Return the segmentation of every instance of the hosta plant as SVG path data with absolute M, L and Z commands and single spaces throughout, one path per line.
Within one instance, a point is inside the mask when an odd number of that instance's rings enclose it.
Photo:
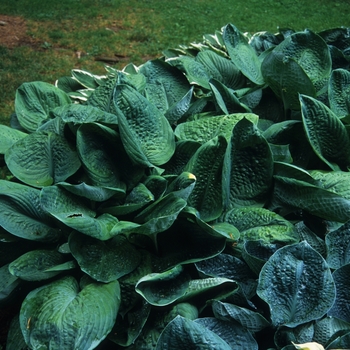
M 59 78 L 54 86 L 43 82 L 26 82 L 17 89 L 11 127 L 0 126 L 0 149 L 9 173 L 0 183 L 0 300 L 2 308 L 20 304 L 19 313 L 13 319 L 8 332 L 7 349 L 51 349 L 84 350 L 97 348 L 146 350 L 187 349 L 292 349 L 310 346 L 338 349 L 350 348 L 350 298 L 349 294 L 350 252 L 350 137 L 350 29 L 341 27 L 320 32 L 281 29 L 275 34 L 263 32 L 248 36 L 229 23 L 220 31 L 203 37 L 203 42 L 164 51 L 164 56 L 137 66 L 129 64 L 122 71 L 106 66 L 106 76 L 99 76 L 80 70 L 72 70 L 72 76 Z

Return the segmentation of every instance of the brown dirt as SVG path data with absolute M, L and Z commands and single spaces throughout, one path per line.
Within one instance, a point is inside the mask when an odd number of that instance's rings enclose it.
M 4 46 L 8 48 L 12 48 L 20 46 L 32 46 L 36 44 L 36 41 L 26 33 L 27 31 L 27 26 L 26 22 L 22 17 L 14 16 L 8 16 L 0 14 L 0 46 Z

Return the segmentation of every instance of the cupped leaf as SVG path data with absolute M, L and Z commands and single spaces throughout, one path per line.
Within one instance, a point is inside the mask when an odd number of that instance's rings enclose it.
M 220 216 L 222 209 L 221 182 L 221 178 L 223 158 L 227 146 L 227 142 L 223 136 L 220 135 L 207 142 L 200 147 L 193 156 L 185 168 L 185 170 L 195 175 L 197 180 L 195 186 L 188 199 L 188 203 L 199 211 L 202 220 L 207 221 L 213 220 Z
M 69 247 L 72 254 L 77 261 L 81 269 L 91 277 L 100 282 L 104 282 L 106 283 L 114 281 L 131 272 L 137 267 L 140 262 L 140 254 L 127 240 L 124 236 L 120 235 L 113 238 L 107 241 L 102 241 L 76 232 L 72 232 L 69 238 Z
M 141 278 L 137 283 L 135 287 L 136 292 L 137 292 L 144 297 L 146 301 L 152 305 L 159 306 L 165 306 L 170 304 L 182 297 L 186 292 L 188 290 L 191 279 L 189 273 L 180 265 L 178 265 L 162 273 L 152 273 Z
M 298 93 L 302 93 L 314 97 L 316 96 L 316 92 L 313 83 L 299 64 L 292 57 L 287 56 L 283 53 L 273 50 L 270 54 L 266 56 L 262 64 L 262 73 L 266 82 L 273 91 L 282 101 L 285 109 L 299 110 L 300 108 L 298 97 Z
M 293 327 L 319 318 L 326 314 L 331 308 L 335 299 L 335 285 L 329 268 L 322 256 L 313 249 L 305 242 L 301 242 L 296 244 L 286 246 L 276 251 L 263 267 L 260 274 L 257 292 L 260 298 L 267 302 L 270 308 L 272 323 L 277 326 L 282 325 Z
M 227 210 L 237 206 L 250 205 L 262 205 L 267 199 L 267 194 L 270 189 L 272 183 L 273 165 L 273 159 L 271 150 L 267 142 L 253 123 L 247 119 L 243 118 L 236 125 L 233 130 L 232 135 L 225 154 L 222 177 L 222 193 L 224 205 L 224 209 Z
M 74 104 L 69 104 L 71 105 L 66 105 L 55 108 L 52 112 L 53 115 L 61 118 L 64 122 L 69 123 L 77 124 L 90 123 L 99 123 L 104 124 L 115 125 L 118 123 L 118 119 L 116 115 L 102 110 L 96 107 L 90 105 Z
M 99 87 L 103 82 L 106 77 L 104 76 L 95 75 L 87 71 L 79 69 L 73 69 L 71 72 L 74 79 L 80 83 L 83 86 L 89 89 L 95 89 Z
M 59 229 L 55 228 L 48 215 L 43 209 L 40 204 L 40 190 L 18 183 L 0 180 L 0 226 L 13 235 L 19 237 L 33 241 L 50 242 L 58 241 L 60 235 Z
M 226 343 L 230 345 L 231 349 L 244 350 L 258 350 L 258 344 L 251 333 L 245 328 L 239 324 L 232 322 L 222 320 L 212 317 L 202 317 L 193 321 L 196 323 L 203 326 L 209 330 L 220 336 Z
M 217 80 L 229 88 L 233 89 L 237 89 L 243 86 L 245 79 L 241 72 L 231 60 L 218 54 L 211 50 L 206 50 L 204 51 L 200 51 L 196 57 L 196 60 L 203 64 L 212 77 L 212 78 Z
M 50 348 L 54 349 L 74 349 L 78 350 L 93 349 L 104 339 L 111 330 L 116 318 L 120 302 L 120 289 L 118 280 L 107 284 L 95 283 L 89 283 L 80 291 L 77 281 L 72 277 L 65 277 L 59 280 L 38 288 L 30 292 L 23 302 L 20 313 L 20 324 L 23 335 L 28 346 L 34 349 Z
M 350 114 L 350 71 L 343 69 L 333 69 L 329 82 L 328 91 L 328 96 L 331 110 L 339 117 L 342 117 Z
M 14 144 L 18 141 L 27 136 L 27 134 L 19 130 L 11 128 L 11 127 L 4 125 L 0 125 L 0 154 L 5 154 L 7 150 L 8 149 Z
M 180 140 L 189 140 L 201 143 L 202 144 L 219 135 L 223 135 L 228 140 L 230 139 L 234 126 L 241 120 L 245 118 L 251 121 L 252 123 L 257 124 L 258 120 L 258 116 L 256 114 L 248 113 L 236 113 L 234 114 L 217 116 L 205 117 L 195 120 L 180 124 L 176 127 L 175 132 L 175 136 Z
M 25 183 L 35 187 L 42 187 L 51 185 L 58 182 L 66 180 L 70 176 L 74 174 L 80 167 L 80 161 L 75 150 L 72 149 L 66 139 L 52 132 L 36 132 L 23 138 L 11 146 L 7 151 L 5 155 L 5 160 L 8 167 L 13 174 L 20 180 Z
M 48 118 L 50 110 L 52 110 L 56 107 L 64 105 L 71 104 L 70 97 L 65 92 L 54 86 L 48 83 L 38 81 L 34 82 L 23 83 L 16 91 L 15 106 L 16 114 L 20 125 L 26 130 L 30 132 L 34 132 L 44 120 Z
M 24 280 L 31 281 L 38 281 L 48 279 L 55 276 L 65 270 L 67 270 L 75 267 L 75 264 L 73 262 L 64 265 L 65 260 L 62 254 L 56 251 L 52 250 L 43 250 L 41 249 L 28 252 L 24 254 L 12 262 L 9 266 L 9 270 L 11 273 L 13 275 Z
M 261 240 L 267 243 L 275 243 L 277 242 L 290 244 L 291 243 L 295 243 L 299 241 L 299 237 L 294 228 L 293 224 L 276 213 L 264 208 L 255 208 L 243 207 L 241 208 L 234 208 L 228 211 L 220 220 L 224 220 L 237 228 L 240 232 L 240 240 L 249 240 L 253 241 L 257 240 Z
M 350 164 L 350 142 L 348 134 L 345 127 L 338 117 L 325 105 L 321 102 L 311 97 L 303 95 L 300 95 L 300 99 L 304 128 L 309 141 L 317 156 L 333 170 L 337 169 L 332 163 L 336 163 L 341 169 L 347 168 Z M 340 147 L 337 145 L 343 145 Z
M 115 131 L 107 127 L 93 123 L 91 124 L 84 124 L 79 127 L 77 134 L 77 151 L 85 169 L 93 185 L 102 187 L 115 188 L 125 191 L 125 184 L 120 179 L 120 174 L 118 170 L 118 160 L 116 154 L 117 139 L 118 137 Z
M 43 189 L 40 198 L 41 204 L 47 212 L 48 212 L 54 217 L 66 225 L 89 236 L 102 240 L 107 240 L 114 236 L 111 232 L 112 228 L 119 222 L 117 218 L 109 214 L 103 214 L 96 218 L 95 219 L 96 213 L 85 204 L 82 200 L 78 200 L 71 194 L 63 189 L 56 186 L 51 186 Z
M 162 165 L 170 159 L 175 150 L 175 141 L 173 132 L 168 121 L 162 113 L 142 95 L 128 85 L 117 85 L 115 89 L 114 100 L 115 106 L 122 112 L 118 116 L 119 128 L 122 141 L 126 151 L 130 157 L 135 163 L 150 166 L 156 165 L 157 166 Z
M 207 328 L 195 322 L 178 315 L 165 327 L 158 340 L 156 350 L 167 350 L 174 349 L 183 350 L 191 348 L 195 348 L 199 350 L 210 349 L 228 350 L 232 349 L 220 336 Z
M 341 267 L 350 263 L 350 222 L 347 222 L 338 229 L 331 232 L 326 235 L 325 241 L 327 249 L 327 259 L 326 257 L 327 262 L 332 269 L 338 269 Z
M 336 290 L 336 296 L 335 301 L 332 307 L 328 312 L 328 316 L 335 317 L 344 321 L 350 322 L 350 311 L 348 306 L 349 304 L 349 295 L 348 291 L 350 286 L 349 279 L 348 277 L 350 272 L 350 264 L 346 264 L 334 271 L 333 276 L 334 281 Z
M 270 326 L 270 324 L 260 313 L 252 311 L 248 309 L 240 307 L 236 305 L 219 301 L 213 301 L 212 306 L 213 312 L 215 317 L 221 320 L 226 321 L 233 321 L 237 322 L 248 330 L 253 333 L 258 332 L 265 328 Z
M 253 47 L 249 45 L 248 41 L 244 35 L 232 24 L 229 24 L 224 27 L 223 34 L 223 39 L 227 50 L 230 57 L 233 62 L 240 70 L 244 75 L 254 83 L 258 85 L 264 85 L 264 79 L 261 73 L 261 63 Z

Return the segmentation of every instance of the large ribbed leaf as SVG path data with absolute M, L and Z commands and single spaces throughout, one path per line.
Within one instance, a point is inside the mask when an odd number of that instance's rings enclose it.
M 225 211 L 234 207 L 244 205 L 250 205 L 263 204 L 267 199 L 267 194 L 271 186 L 273 170 L 273 159 L 271 150 L 267 142 L 258 129 L 252 122 L 244 118 L 236 124 L 233 130 L 232 135 L 225 154 L 222 177 L 222 193 Z
M 207 71 L 210 72 L 211 77 L 217 80 L 229 88 L 233 89 L 237 89 L 242 87 L 245 78 L 240 71 L 231 60 L 220 55 L 211 50 L 206 50 L 198 53 L 196 60 L 201 63 L 205 66 Z
M 15 103 L 16 115 L 21 126 L 26 130 L 30 132 L 37 130 L 41 123 L 43 121 L 49 117 L 49 112 L 56 107 L 64 105 L 71 104 L 71 100 L 67 94 L 58 88 L 48 83 L 38 81 L 36 82 L 32 82 L 24 83 L 17 89 Z
M 283 40 L 278 46 L 274 48 L 273 52 L 282 54 L 286 57 L 289 57 L 296 61 L 302 68 L 315 86 L 318 91 L 324 84 L 323 79 L 328 79 L 331 72 L 332 64 L 329 48 L 325 42 L 320 36 L 309 30 L 305 30 L 305 31 L 292 34 Z
M 48 242 L 57 241 L 60 236 L 59 230 L 55 228 L 47 214 L 43 210 L 40 204 L 40 190 L 21 184 L 4 180 L 0 180 L 0 226 L 15 236 L 34 241 Z
M 200 350 L 210 349 L 231 350 L 232 348 L 218 335 L 204 326 L 183 317 L 178 316 L 168 324 L 161 334 L 158 340 L 156 350 L 170 350 L 174 349 L 181 350 L 193 349 Z
M 329 101 L 331 110 L 339 117 L 345 116 L 350 114 L 350 71 L 343 69 L 337 69 L 333 70 L 329 81 L 328 92 Z
M 53 277 L 65 270 L 71 269 L 75 267 L 75 263 L 71 261 L 66 264 L 63 255 L 56 251 L 52 250 L 42 250 L 34 250 L 26 253 L 21 256 L 12 262 L 9 266 L 9 271 L 15 276 L 24 280 L 31 281 L 38 281 L 48 279 Z
M 242 73 L 254 83 L 258 85 L 264 85 L 264 79 L 261 73 L 261 63 L 254 49 L 249 45 L 248 41 L 244 35 L 232 24 L 229 24 L 224 27 L 223 38 L 226 48 L 231 59 L 236 66 L 240 69 Z
M 223 135 L 228 140 L 230 139 L 234 126 L 241 120 L 245 118 L 256 124 L 258 120 L 258 116 L 256 114 L 248 113 L 234 113 L 236 114 L 207 117 L 204 117 L 193 121 L 189 121 L 178 125 L 175 130 L 175 135 L 178 139 L 183 140 L 190 140 L 198 142 L 202 144 L 219 135 Z
M 0 267 L 0 304 L 10 296 L 19 285 L 20 283 L 20 279 L 9 272 L 9 264 L 6 264 Z
M 221 320 L 215 317 L 200 317 L 202 318 L 197 318 L 194 322 L 204 327 L 210 331 L 220 336 L 226 343 L 230 345 L 231 349 L 240 350 L 258 350 L 258 344 L 251 333 L 244 327 L 237 323 L 228 321 Z
M 41 204 L 47 212 L 48 212 L 54 217 L 68 226 L 89 236 L 102 240 L 106 240 L 112 237 L 111 229 L 118 223 L 118 219 L 110 214 L 103 214 L 96 218 L 96 213 L 91 209 L 81 200 L 77 199 L 70 193 L 56 186 L 51 186 L 43 189 L 41 195 Z
M 245 308 L 240 307 L 236 305 L 219 301 L 213 301 L 212 306 L 213 312 L 215 317 L 221 320 L 228 321 L 233 321 L 237 322 L 247 329 L 253 333 L 258 332 L 265 328 L 270 326 L 270 323 L 259 313 L 250 310 Z
M 222 220 L 229 223 L 237 228 L 240 232 L 240 240 L 261 240 L 267 243 L 283 242 L 284 243 L 296 243 L 299 239 L 298 235 L 294 228 L 293 224 L 279 215 L 264 208 L 243 207 L 241 208 L 234 208 L 230 210 L 223 216 Z
M 327 256 L 326 260 L 329 265 L 332 269 L 338 269 L 343 266 L 350 263 L 350 221 L 349 221 L 336 230 L 332 231 L 327 234 L 325 239 L 327 250 Z
M 303 69 L 294 58 L 287 56 L 282 52 L 273 50 L 271 53 L 266 56 L 262 64 L 262 73 L 266 82 L 276 95 L 283 101 L 284 107 L 286 109 L 298 110 L 300 106 L 298 98 L 298 93 L 303 93 L 303 94 L 315 97 L 316 93 L 314 86 L 312 82 Z
M 87 284 L 81 291 L 76 280 L 72 277 L 65 277 L 60 280 L 34 290 L 28 294 L 22 305 L 20 315 L 20 326 L 27 345 L 34 349 L 64 349 L 87 350 L 94 349 L 107 335 L 111 330 L 114 324 L 120 304 L 120 288 L 117 280 L 108 284 L 93 283 Z
M 335 287 L 330 270 L 324 259 L 304 241 L 296 244 L 290 245 L 277 250 L 262 268 L 259 278 L 257 293 L 260 297 L 269 304 L 273 324 L 277 326 L 282 325 L 293 327 L 319 318 L 326 314 L 333 305 L 335 298 Z
M 136 164 L 140 164 L 148 166 L 161 165 L 167 162 L 171 157 L 175 150 L 175 142 L 173 132 L 168 121 L 160 111 L 144 97 L 134 89 L 127 85 L 117 85 L 115 90 L 114 101 L 117 108 L 122 112 L 118 116 L 120 134 L 124 146 L 129 156 Z
M 7 165 L 10 170 L 17 178 L 25 183 L 35 187 L 44 187 L 65 180 L 79 169 L 80 165 L 80 161 L 76 153 L 71 147 L 65 138 L 51 132 L 36 132 L 23 138 L 11 146 L 5 154 L 5 160 Z
M 222 210 L 221 179 L 223 159 L 226 149 L 227 143 L 224 137 L 220 135 L 202 145 L 196 152 L 187 165 L 185 170 L 195 175 L 197 180 L 196 185 L 188 199 L 188 203 L 199 211 L 202 220 L 207 221 L 213 220 L 220 216 Z
M 5 154 L 8 148 L 9 148 L 15 143 L 25 137 L 27 134 L 19 130 L 11 128 L 8 126 L 4 125 L 0 125 L 0 154 Z
M 94 123 L 89 124 L 84 124 L 79 127 L 77 134 L 77 148 L 79 156 L 90 179 L 93 185 L 103 187 L 120 189 L 121 192 L 125 191 L 125 184 L 121 182 L 117 156 L 118 152 L 117 144 L 118 136 L 115 131 L 107 127 Z
M 336 298 L 334 303 L 331 309 L 329 310 L 328 315 L 345 321 L 350 323 L 350 311 L 348 306 L 350 301 L 349 294 L 350 283 L 349 282 L 350 264 L 346 264 L 334 271 L 333 276 L 335 284 L 336 290 Z
M 69 247 L 72 254 L 77 261 L 82 270 L 97 281 L 108 283 L 114 281 L 131 272 L 137 267 L 140 261 L 140 254 L 127 240 L 123 235 L 117 236 L 107 241 L 103 241 L 81 234 L 77 232 L 73 232 L 69 238 Z
M 324 189 L 318 186 L 292 178 L 280 176 L 274 176 L 275 182 L 274 190 L 271 205 L 271 209 L 282 208 L 287 212 L 291 210 L 302 209 L 312 214 L 327 220 L 340 222 L 344 223 L 350 219 L 350 200 L 330 191 Z
M 335 166 L 331 163 L 335 163 L 343 169 L 344 169 L 350 165 L 350 140 L 346 128 L 337 116 L 325 105 L 321 102 L 311 97 L 303 95 L 300 95 L 300 100 L 302 112 L 302 116 L 305 130 L 309 141 L 317 156 L 332 169 L 335 170 Z

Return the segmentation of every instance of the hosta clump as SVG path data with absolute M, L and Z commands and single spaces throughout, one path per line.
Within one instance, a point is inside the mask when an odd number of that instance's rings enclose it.
M 213 35 L 205 35 L 203 42 L 164 51 L 164 56 L 137 67 L 129 63 L 122 71 L 106 66 L 106 76 L 100 76 L 74 69 L 71 76 L 58 79 L 55 86 L 41 82 L 24 83 L 17 91 L 11 126 L 0 126 L 0 149 L 11 175 L 0 181 L 0 290 L 1 308 L 21 303 L 19 314 L 14 317 L 8 334 L 7 349 L 90 349 L 107 347 L 117 349 L 186 349 L 194 346 L 201 349 L 294 349 L 294 344 L 317 343 L 328 349 L 350 347 L 350 321 L 348 292 L 350 195 L 349 190 L 350 142 L 349 135 L 350 82 L 349 28 L 337 28 L 321 32 L 281 30 L 276 34 L 260 32 L 250 36 L 242 33 L 231 23 Z

